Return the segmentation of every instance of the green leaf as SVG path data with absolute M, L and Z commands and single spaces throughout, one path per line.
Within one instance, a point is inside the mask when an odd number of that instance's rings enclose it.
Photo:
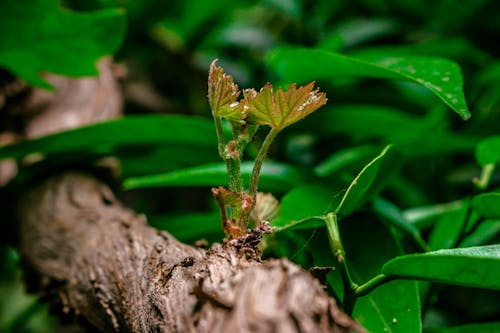
M 401 256 L 393 259 L 384 264 L 382 271 L 386 276 L 398 278 L 424 280 L 448 284 L 460 285 L 464 286 L 500 290 L 500 280 L 497 278 L 500 271 L 500 245 L 440 250 L 421 254 L 416 254 Z
M 369 141 L 378 140 L 386 144 L 396 144 L 399 151 L 406 157 L 413 158 L 454 153 L 470 153 L 477 145 L 479 138 L 469 135 L 452 133 L 443 128 L 442 122 L 437 124 L 431 119 L 406 114 L 401 110 L 375 105 L 339 105 L 331 108 L 327 108 L 313 114 L 299 123 L 296 127 L 302 130 L 308 130 L 326 137 L 332 135 L 341 135 L 352 139 L 355 143 Z M 433 136 L 427 135 L 432 130 Z
M 223 239 L 224 235 L 221 224 L 220 215 L 217 213 L 193 213 L 189 214 L 183 214 L 167 215 L 153 216 L 149 218 L 149 224 L 154 227 L 161 230 L 166 230 L 181 241 L 186 242 L 195 241 L 199 239 L 207 238 L 210 236 L 214 236 L 220 240 Z
M 401 110 L 375 105 L 339 105 L 318 112 L 302 122 L 301 126 L 308 127 L 327 135 L 338 134 L 349 136 L 352 140 L 357 141 L 382 138 L 388 143 L 397 143 L 406 142 L 424 134 L 429 126 L 424 118 L 406 114 Z
M 336 174 L 343 169 L 350 166 L 355 166 L 362 162 L 368 161 L 376 155 L 377 149 L 374 145 L 363 145 L 340 150 L 330 155 L 327 159 L 320 163 L 314 168 L 314 172 L 317 176 L 321 177 L 325 177 L 332 174 Z
M 428 249 L 427 245 L 422 238 L 420 231 L 413 225 L 406 220 L 404 216 L 402 211 L 392 203 L 381 198 L 375 198 L 373 201 L 373 209 L 382 219 L 385 222 L 396 229 L 408 235 L 424 250 Z
M 183 186 L 212 186 L 227 185 L 227 171 L 225 163 L 215 163 L 172 171 L 167 173 L 129 178 L 124 181 L 124 188 L 129 189 L 152 187 Z M 261 172 L 260 184 L 262 189 L 282 191 L 287 190 L 299 184 L 303 181 L 303 176 L 299 170 L 289 165 L 277 163 L 268 163 L 263 164 Z M 241 171 L 244 182 L 248 182 L 253 168 L 253 163 L 247 162 L 241 163 Z
M 429 246 L 434 250 L 446 249 L 455 247 L 462 234 L 465 229 L 465 225 L 470 217 L 469 212 L 469 206 L 468 202 L 464 202 L 463 206 L 458 210 L 449 212 L 443 215 L 438 219 L 433 228 L 429 238 Z
M 483 217 L 489 219 L 500 219 L 500 193 L 485 193 L 477 195 L 473 199 L 472 204 L 475 210 Z
M 477 228 L 460 243 L 460 247 L 467 247 L 485 245 L 499 235 L 500 235 L 500 220 L 487 220 L 481 222 Z
M 191 144 L 184 144 L 180 142 L 177 144 L 153 144 L 141 146 L 123 146 L 119 147 L 113 151 L 113 155 L 119 159 L 120 163 L 121 176 L 125 178 L 142 175 L 151 174 L 155 174 L 177 169 L 219 161 L 215 146 L 211 147 L 203 147 Z
M 352 76 L 394 79 L 401 79 L 415 82 L 429 89 L 447 105 L 456 112 L 464 119 L 468 119 L 470 115 L 463 92 L 463 83 L 462 76 L 459 66 L 454 62 L 446 59 L 429 57 L 401 57 L 365 59 L 359 59 L 317 49 L 309 49 L 293 47 L 281 47 L 270 53 L 268 57 L 268 62 L 271 68 L 280 75 L 286 82 L 306 82 L 313 79 L 317 80 L 338 77 Z
M 383 36 L 386 36 L 395 32 L 398 25 L 394 19 L 386 18 L 379 18 L 372 17 L 368 18 L 362 18 L 350 19 L 339 24 L 335 29 L 333 34 L 342 40 L 344 48 L 351 48 L 368 41 L 372 41 Z M 326 48 L 323 40 L 320 47 L 326 50 Z M 330 40 L 333 37 L 329 37 Z
M 420 313 L 420 307 L 416 281 L 392 281 L 379 287 L 367 295 L 358 299 L 354 308 L 353 317 L 370 332 L 419 333 L 421 328 Z M 402 250 L 392 234 L 375 215 L 363 214 L 358 214 L 353 217 L 339 223 L 340 230 L 343 240 L 349 271 L 352 279 L 359 285 L 380 274 L 380 267 L 388 260 L 402 254 Z
M 403 212 L 404 218 L 419 229 L 423 229 L 429 226 L 433 221 L 441 216 L 450 212 L 462 209 L 463 205 L 465 205 L 465 201 L 461 200 L 455 201 L 428 206 L 417 207 L 408 209 Z
M 31 140 L 22 142 L 18 144 L 5 146 L 0 148 L 0 159 L 7 158 L 20 158 L 33 153 L 39 153 L 45 155 L 84 152 L 109 153 L 118 148 L 128 146 L 141 146 L 154 144 L 171 145 L 190 145 L 202 149 L 216 150 L 216 139 L 213 128 L 213 123 L 207 119 L 183 116 L 129 116 L 124 118 L 108 121 Z
M 0 41 L 0 64 L 31 84 L 46 88 L 51 88 L 50 84 L 40 77 L 40 72 L 49 72 L 72 76 L 80 76 L 97 75 L 96 62 L 102 56 L 115 53 L 120 45 L 125 35 L 126 23 L 126 17 L 123 11 L 118 9 L 108 9 L 92 12 L 73 12 L 62 8 L 56 0 L 35 1 L 25 0 L 5 0 L 0 2 L 0 30 L 2 34 Z
M 485 139 L 478 144 L 476 150 L 476 158 L 478 162 L 482 167 L 488 164 L 496 164 L 500 162 L 500 136 L 494 136 Z
M 279 227 L 280 231 L 291 228 L 313 228 L 324 224 L 322 217 L 334 207 L 336 199 L 334 193 L 323 186 L 317 185 L 303 185 L 293 189 L 283 196 L 281 203 L 280 216 L 278 220 L 273 221 L 272 225 Z
M 350 184 L 340 203 L 335 210 L 336 215 L 346 216 L 350 214 L 360 206 L 364 202 L 383 188 L 384 185 L 388 182 L 391 175 L 398 169 L 399 165 L 397 157 L 391 145 L 384 147 L 382 152 L 366 165 Z
M 474 332 L 487 333 L 500 333 L 500 322 L 490 322 L 488 323 L 480 323 L 468 324 L 459 326 L 442 328 L 433 328 L 425 331 L 425 333 L 470 333 Z
M 479 64 L 488 62 L 488 54 L 487 54 L 472 44 L 469 39 L 459 36 L 453 37 L 449 36 L 443 37 L 436 36 L 434 38 L 414 44 L 379 46 L 371 45 L 366 48 L 354 50 L 348 54 L 354 57 L 361 58 L 386 57 L 387 55 L 399 57 L 416 56 L 425 56 L 449 58 L 455 60 L 460 63 L 464 63 L 470 61 Z

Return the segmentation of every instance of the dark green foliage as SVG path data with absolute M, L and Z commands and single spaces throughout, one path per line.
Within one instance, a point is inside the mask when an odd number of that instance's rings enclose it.
M 498 43 L 500 28 L 496 1 L 353 1 L 244 1 L 206 0 L 167 2 L 149 0 L 125 2 L 129 21 L 128 35 L 116 56 L 141 78 L 141 83 L 166 97 L 165 113 L 178 115 L 137 115 L 0 148 L 0 158 L 21 157 L 40 152 L 50 164 L 83 163 L 81 156 L 116 156 L 120 160 L 124 187 L 133 190 L 131 204 L 148 215 L 151 225 L 169 231 L 186 243 L 198 240 L 221 241 L 224 235 L 209 187 L 228 185 L 224 163 L 218 163 L 216 134 L 210 115 L 206 83 L 208 68 L 214 57 L 240 88 L 259 88 L 269 81 L 276 86 L 314 81 L 328 99 L 328 104 L 298 123 L 284 129 L 272 146 L 263 167 L 259 187 L 281 201 L 281 214 L 271 221 L 278 231 L 265 240 L 266 256 L 286 256 L 306 268 L 317 265 L 337 268 L 327 276 L 328 292 L 347 308 L 352 301 L 352 315 L 373 332 L 499 332 L 500 298 L 500 171 L 500 68 Z M 0 65 L 31 83 L 47 87 L 38 75 L 42 71 L 71 75 L 91 75 L 96 58 L 115 52 L 124 34 L 123 9 L 114 9 L 121 1 L 65 1 L 66 6 L 95 12 L 70 12 L 47 0 L 26 7 L 25 1 L 7 1 L 0 4 Z M 248 184 L 254 157 L 267 132 L 259 129 L 242 157 L 243 184 Z M 341 248 L 337 248 L 324 224 L 333 214 L 338 220 Z M 27 302 L 24 309 L 0 318 L 0 331 L 31 310 Z M 128 97 L 127 111 L 134 114 L 150 112 L 148 104 L 141 105 Z M 464 313 L 455 298 L 482 305 Z M 221 129 L 229 141 L 232 134 L 225 121 Z M 339 263 L 337 250 L 345 252 L 345 265 Z M 1 273 L 15 270 L 12 265 L 3 267 Z M 27 331 L 44 331 L 18 324 Z M 3 250 L 6 264 L 11 250 Z M 491 298 L 480 298 L 486 288 Z M 35 308 L 33 318 L 44 311 Z M 20 36 L 26 36 L 27 43 L 20 43 Z M 48 30 L 38 28 L 44 21 Z
M 0 30 L 2 34 L 0 41 L 0 66 L 4 67 L 29 83 L 47 88 L 51 86 L 39 76 L 41 72 L 50 72 L 74 76 L 96 75 L 95 62 L 102 56 L 115 53 L 119 47 L 124 37 L 126 24 L 126 20 L 123 10 L 115 9 L 102 10 L 91 13 L 77 13 L 61 8 L 55 0 L 30 1 L 26 0 L 15 1 L 7 0 L 0 2 Z

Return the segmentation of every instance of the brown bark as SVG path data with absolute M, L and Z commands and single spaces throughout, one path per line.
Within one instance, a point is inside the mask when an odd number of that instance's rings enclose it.
M 267 225 L 263 224 L 240 239 L 214 246 L 209 251 L 180 243 L 169 234 L 149 227 L 143 217 L 124 207 L 105 184 L 93 177 L 82 173 L 68 172 L 51 177 L 21 196 L 16 209 L 21 252 L 29 289 L 57 306 L 63 313 L 74 315 L 89 326 L 104 332 L 364 332 L 361 327 L 338 309 L 334 301 L 328 297 L 320 283 L 308 273 L 286 259 L 260 261 L 256 245 L 262 234 L 269 231 Z M 59 91 L 48 100 L 38 97 L 33 99 L 37 111 L 28 113 L 30 120 L 25 129 L 25 135 L 34 136 L 107 118 L 119 114 L 120 99 L 115 82 L 110 79 L 109 62 L 107 66 L 101 65 L 101 77 L 77 82 L 60 81 Z M 45 96 L 35 92 L 29 96 Z
M 96 179 L 80 173 L 66 173 L 52 178 L 26 195 L 19 205 L 20 238 L 22 254 L 28 269 L 38 275 L 30 284 L 42 296 L 59 302 L 63 311 L 78 315 L 103 332 L 119 331 L 124 332 L 362 332 L 361 328 L 337 308 L 333 300 L 328 297 L 319 282 L 309 274 L 285 259 L 259 262 L 253 242 L 217 245 L 207 251 L 182 244 L 167 233 L 147 226 L 145 219 L 122 206 L 107 187 Z M 258 238 L 258 230 L 246 236 Z

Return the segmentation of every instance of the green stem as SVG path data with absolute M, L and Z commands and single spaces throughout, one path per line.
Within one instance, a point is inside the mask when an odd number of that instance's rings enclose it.
M 242 193 L 243 191 L 242 181 L 241 174 L 241 153 L 239 147 L 239 131 L 233 124 L 232 128 L 232 132 L 234 145 L 233 150 L 234 148 L 234 155 L 231 156 L 228 161 L 229 183 L 230 189 L 238 193 Z
M 355 289 L 355 293 L 354 293 L 356 298 L 367 295 L 368 294 L 378 287 L 392 280 L 392 278 L 388 277 L 387 276 L 383 274 L 379 274 L 365 283 Z
M 227 150 L 228 144 L 226 141 L 224 133 L 222 126 L 222 118 L 214 116 L 214 121 L 218 142 L 218 151 L 220 156 L 226 164 L 227 169 L 228 173 L 228 177 L 229 189 L 238 193 L 242 192 L 242 184 L 240 166 L 240 162 L 239 153 L 237 150 L 237 134 L 236 136 L 234 147 L 236 154 L 232 157 Z M 235 135 L 235 131 L 233 128 L 233 138 Z
M 338 229 L 337 218 L 336 213 L 330 212 L 324 217 L 327 229 L 330 245 L 332 252 L 336 256 L 340 255 L 344 256 L 345 255 L 342 243 L 341 244 L 340 234 Z
M 474 177 L 473 182 L 480 191 L 482 191 L 486 190 L 489 185 L 492 176 L 495 168 L 495 164 L 491 163 L 492 164 L 487 164 L 483 167 L 480 178 L 479 179 L 475 178 Z
M 222 126 L 222 121 L 220 117 L 214 115 L 213 117 L 218 141 L 218 152 L 220 156 L 223 160 L 226 160 L 225 156 L 225 152 L 226 142 L 223 129 Z
M 249 192 L 252 197 L 254 204 L 255 202 L 258 185 L 259 177 L 262 165 L 271 144 L 279 132 L 279 129 L 272 128 L 265 138 L 259 151 L 256 158 L 253 169 L 249 186 Z
M 338 262 L 343 284 L 344 293 L 342 305 L 345 312 L 349 315 L 351 315 L 356 301 L 355 291 L 358 287 L 353 281 L 350 276 L 345 256 L 345 252 L 341 241 L 337 221 L 337 217 L 335 213 L 331 212 L 325 216 L 325 221 L 326 225 L 331 249 Z
M 240 159 L 239 158 L 230 158 L 226 160 L 227 170 L 228 168 L 229 185 L 229 189 L 237 193 L 241 193 L 243 190 L 242 186 L 241 173 Z

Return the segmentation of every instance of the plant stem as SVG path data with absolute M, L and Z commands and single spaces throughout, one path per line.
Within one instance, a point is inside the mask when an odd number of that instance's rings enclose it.
M 254 165 L 249 186 L 249 192 L 252 197 L 254 204 L 255 204 L 256 195 L 257 191 L 260 172 L 262 165 L 271 144 L 279 132 L 279 129 L 272 128 L 264 140 L 257 155 Z
M 213 117 L 218 141 L 218 152 L 220 156 L 223 160 L 226 160 L 225 153 L 224 149 L 225 151 L 226 142 L 222 126 L 222 121 L 220 117 L 214 115 Z
M 337 222 L 337 217 L 335 213 L 330 212 L 324 217 L 325 221 L 329 238 L 330 246 L 334 255 L 345 255 L 344 250 L 340 239 L 340 235 Z
M 222 120 L 220 117 L 214 116 L 214 121 L 218 142 L 218 151 L 220 156 L 226 164 L 227 169 L 228 173 L 228 179 L 229 189 L 236 192 L 242 192 L 242 186 L 240 166 L 240 160 L 239 153 L 237 150 L 237 134 L 234 140 L 234 146 L 235 154 L 231 154 L 227 151 L 229 147 L 226 141 L 224 133 L 222 126 Z M 233 138 L 235 135 L 235 131 L 233 128 Z
M 242 192 L 242 184 L 240 167 L 240 161 L 239 157 L 237 158 L 230 158 L 225 160 L 228 172 L 229 182 L 229 189 L 235 192 L 240 193 Z
M 359 297 L 364 296 L 368 294 L 375 289 L 380 286 L 392 280 L 392 278 L 388 277 L 387 276 L 383 274 L 379 274 L 365 283 L 355 289 L 355 298 Z
M 243 189 L 241 175 L 241 153 L 239 147 L 240 140 L 239 137 L 239 131 L 234 125 L 232 130 L 234 146 L 232 149 L 234 149 L 234 152 L 228 160 L 229 184 L 230 189 L 238 193 L 242 193 Z
M 476 186 L 478 190 L 483 191 L 488 187 L 495 168 L 495 164 L 491 163 L 492 164 L 486 164 L 482 169 L 481 175 L 479 179 L 474 177 L 473 182 Z
M 343 284 L 344 294 L 342 305 L 345 312 L 349 315 L 351 315 L 355 304 L 356 298 L 355 290 L 359 287 L 353 282 L 350 276 L 347 265 L 345 255 L 338 228 L 336 213 L 331 212 L 326 215 L 324 219 L 326 224 L 330 245 L 333 254 L 336 258 L 338 262 Z

